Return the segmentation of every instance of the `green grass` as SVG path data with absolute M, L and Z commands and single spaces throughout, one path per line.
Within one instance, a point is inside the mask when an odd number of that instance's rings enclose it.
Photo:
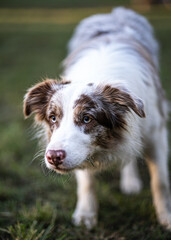
M 100 202 L 99 221 L 99 225 L 93 230 L 89 232 L 84 227 L 78 228 L 74 227 L 71 222 L 71 218 L 76 202 L 76 187 L 75 180 L 73 175 L 65 176 L 60 176 L 56 174 L 50 175 L 41 165 L 41 156 L 33 161 L 34 154 L 38 151 L 37 140 L 31 140 L 34 133 L 31 129 L 32 120 L 23 121 L 22 106 L 23 96 L 27 88 L 48 75 L 50 78 L 57 77 L 61 72 L 60 63 L 66 54 L 66 45 L 74 27 L 81 18 L 96 12 L 102 12 L 102 9 L 93 9 L 45 10 L 37 9 L 21 11 L 17 9 L 9 10 L 0 9 L 0 131 L 0 239 L 35 240 L 52 239 L 61 240 L 86 240 L 84 239 L 94 240 L 133 239 L 137 240 L 171 239 L 171 234 L 163 229 L 157 222 L 152 202 L 148 181 L 149 179 L 145 165 L 141 161 L 142 176 L 144 180 L 144 189 L 141 194 L 134 196 L 125 196 L 120 193 L 119 186 L 119 175 L 118 170 L 113 169 L 109 172 L 101 173 L 97 175 L 97 194 Z M 166 90 L 167 97 L 171 98 L 171 83 L 170 79 L 171 73 L 170 63 L 171 53 L 170 43 L 171 35 L 171 19 L 168 12 L 157 10 L 146 14 L 149 19 L 155 28 L 157 36 L 161 44 L 161 75 L 164 86 Z M 105 12 L 109 9 L 105 7 Z

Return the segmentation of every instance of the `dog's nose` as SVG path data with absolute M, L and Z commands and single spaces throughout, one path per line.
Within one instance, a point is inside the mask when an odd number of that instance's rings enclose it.
M 53 165 L 57 166 L 63 163 L 63 159 L 64 160 L 66 156 L 66 152 L 63 150 L 48 150 L 46 153 L 46 157 L 49 163 Z

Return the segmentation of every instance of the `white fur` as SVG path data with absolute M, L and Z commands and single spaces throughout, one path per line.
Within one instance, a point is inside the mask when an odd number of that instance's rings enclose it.
M 92 155 L 95 166 L 102 166 L 117 160 L 129 163 L 121 170 L 121 188 L 124 193 L 136 193 L 141 190 L 142 184 L 137 171 L 136 158 L 141 155 L 145 155 L 150 170 L 151 178 L 151 184 L 154 202 L 159 222 L 171 230 L 171 205 L 167 165 L 167 155 L 168 151 L 167 142 L 166 117 L 166 103 L 165 99 L 161 99 L 157 91 L 161 87 L 158 77 L 158 45 L 156 41 L 153 37 L 153 31 L 147 20 L 133 12 L 119 7 L 110 14 L 93 16 L 83 21 L 78 27 L 69 45 L 71 56 L 75 60 L 66 67 L 64 74 L 66 79 L 73 83 L 58 92 L 58 97 L 63 104 L 64 116 L 58 129 L 54 131 L 46 150 L 52 150 L 64 149 L 66 152 L 66 158 L 62 168 L 79 169 L 90 165 L 88 160 Z M 132 95 L 143 101 L 146 115 L 146 119 L 141 119 L 134 113 L 128 114 L 126 120 L 129 127 L 124 136 L 124 142 L 116 148 L 103 153 L 97 148 L 92 148 L 90 136 L 82 131 L 73 123 L 73 106 L 76 99 L 83 93 L 87 93 L 97 86 L 104 86 L 107 84 L 115 87 L 120 86 L 126 88 Z M 89 228 L 93 227 L 97 221 L 97 204 L 94 189 L 93 171 L 88 170 L 78 170 L 76 174 L 78 185 L 78 200 L 76 209 L 73 215 L 73 220 L 76 225 L 83 223 Z M 133 49 L 137 42 L 139 47 L 141 45 L 155 66 L 151 66 L 148 61 Z M 95 38 L 91 37 L 100 30 L 108 31 L 107 36 L 103 36 Z M 159 101 L 163 109 L 163 116 L 161 113 L 159 107 Z M 86 85 L 92 82 L 94 85 L 91 89 Z M 49 168 L 53 168 L 46 159 L 46 163 Z M 83 44 L 83 49 L 75 52 Z

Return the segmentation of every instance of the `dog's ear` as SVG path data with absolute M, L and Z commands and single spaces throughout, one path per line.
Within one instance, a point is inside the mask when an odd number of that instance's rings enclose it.
M 24 115 L 25 117 L 29 117 L 32 113 L 36 113 L 37 120 L 43 120 L 45 116 L 47 105 L 52 95 L 55 91 L 55 85 L 58 83 L 57 80 L 48 79 L 38 84 L 37 84 L 28 90 L 24 98 Z
M 112 103 L 113 107 L 117 109 L 117 111 L 124 112 L 122 113 L 130 111 L 131 108 L 139 117 L 144 118 L 145 118 L 144 105 L 141 99 L 138 98 L 132 95 L 127 89 L 120 87 L 111 87 L 110 85 L 106 85 L 102 90 L 102 94 L 106 101 Z

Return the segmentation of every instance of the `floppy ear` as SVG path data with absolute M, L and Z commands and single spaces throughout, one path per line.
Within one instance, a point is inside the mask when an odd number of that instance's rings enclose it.
M 29 117 L 32 113 L 36 113 L 37 120 L 43 120 L 45 116 L 46 110 L 47 105 L 52 95 L 55 91 L 55 90 L 54 86 L 57 84 L 57 80 L 48 79 L 44 81 L 35 85 L 34 87 L 30 88 L 24 98 L 24 115 L 25 117 Z
M 109 85 L 107 85 L 103 88 L 102 93 L 104 97 L 108 102 L 112 103 L 115 108 L 117 108 L 117 111 L 124 112 L 128 112 L 131 108 L 139 117 L 144 118 L 145 118 L 144 105 L 141 99 L 138 98 L 132 95 L 126 89 L 117 87 L 112 87 Z

